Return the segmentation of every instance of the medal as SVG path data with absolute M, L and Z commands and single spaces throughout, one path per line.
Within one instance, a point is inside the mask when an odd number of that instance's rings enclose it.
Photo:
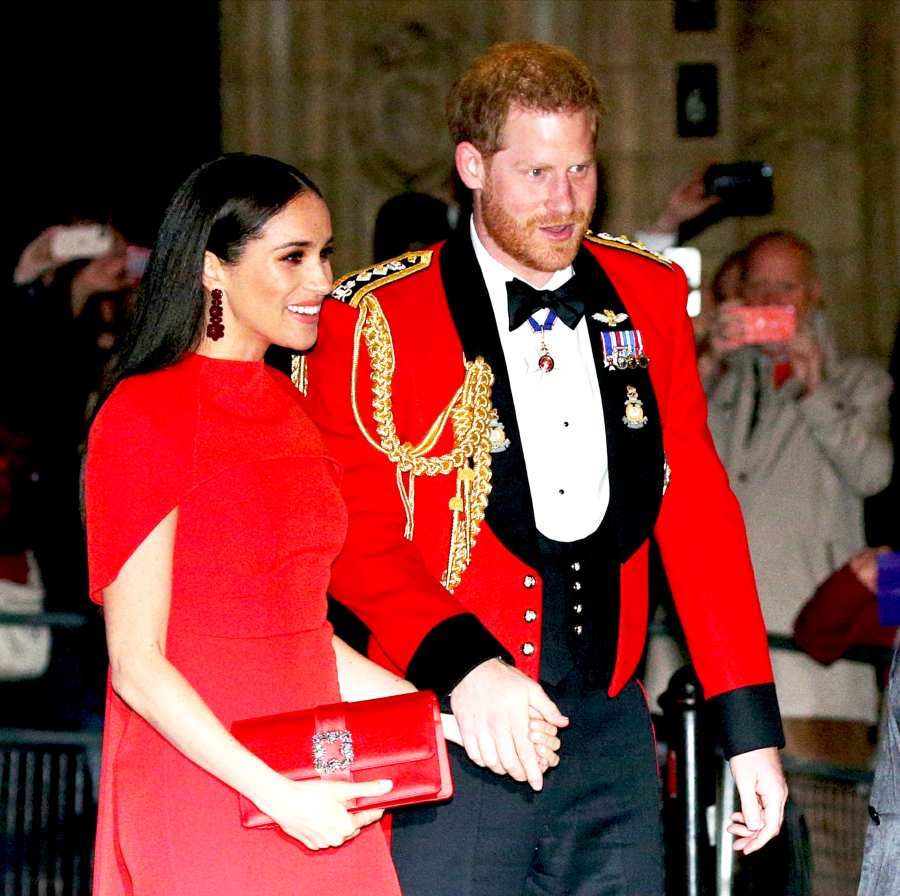
M 556 314 L 552 309 L 548 313 L 543 325 L 539 325 L 530 315 L 528 322 L 535 334 L 539 336 L 539 349 L 538 366 L 541 371 L 545 372 L 549 372 L 553 370 L 555 366 L 554 358 L 550 355 L 545 339 L 544 334 L 551 330 L 557 318 Z
M 647 424 L 648 420 L 643 411 L 643 404 L 638 395 L 637 389 L 631 385 L 626 385 L 625 414 L 621 420 L 628 428 L 635 429 L 639 429 L 643 427 Z
M 649 365 L 649 358 L 645 353 L 641 334 L 639 330 L 623 330 L 621 331 L 605 331 L 601 333 L 603 345 L 604 365 L 607 369 L 614 370 L 634 369 L 638 367 L 645 368 Z

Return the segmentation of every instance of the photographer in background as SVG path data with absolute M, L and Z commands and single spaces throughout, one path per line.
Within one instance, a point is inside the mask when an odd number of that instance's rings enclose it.
M 48 227 L 27 245 L 19 257 L 13 277 L 0 303 L 0 364 L 4 385 L 0 407 L 0 425 L 28 439 L 30 474 L 24 491 L 18 497 L 17 519 L 35 556 L 45 591 L 45 608 L 51 611 L 88 612 L 83 535 L 79 509 L 80 446 L 84 435 L 85 419 L 117 343 L 136 279 L 124 237 L 111 227 L 94 220 L 80 220 L 73 225 Z M 55 631 L 51 667 L 43 682 L 49 698 L 42 705 L 52 716 L 38 720 L 45 726 L 79 727 L 100 710 L 105 660 L 101 625 L 92 618 L 87 630 Z
M 747 324 L 747 307 L 722 313 L 727 353 L 721 374 L 709 384 L 709 426 L 744 514 L 767 630 L 790 635 L 798 610 L 819 585 L 864 545 L 863 499 L 883 489 L 891 476 L 892 450 L 887 435 L 887 404 L 891 389 L 891 378 L 872 360 L 845 355 L 838 348 L 818 308 L 823 292 L 811 246 L 796 234 L 778 231 L 757 236 L 746 248 L 742 296 L 751 313 Z M 877 717 L 877 695 L 869 668 L 841 661 L 824 670 L 807 657 L 794 652 L 774 651 L 773 666 L 790 750 L 793 737 L 816 739 L 815 727 L 797 721 L 819 718 L 844 719 L 871 725 Z M 785 329 L 785 319 L 796 321 L 794 334 Z

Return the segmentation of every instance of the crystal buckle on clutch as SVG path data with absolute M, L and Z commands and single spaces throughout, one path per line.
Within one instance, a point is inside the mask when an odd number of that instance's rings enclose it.
M 350 768 L 354 760 L 354 752 L 351 731 L 344 729 L 335 729 L 313 735 L 312 740 L 314 767 L 320 775 L 343 771 Z M 328 749 L 331 744 L 338 744 L 338 756 L 334 756 L 334 751 Z M 332 757 L 328 758 L 330 752 Z

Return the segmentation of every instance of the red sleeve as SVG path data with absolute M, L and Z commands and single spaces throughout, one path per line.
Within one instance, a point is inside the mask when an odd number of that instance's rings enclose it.
M 174 412 L 172 397 L 154 389 L 146 377 L 136 377 L 120 383 L 98 413 L 89 434 L 84 483 L 90 589 L 91 599 L 102 604 L 102 591 L 116 579 L 124 563 L 156 526 L 178 503 L 187 486 L 190 456 L 188 446 L 192 437 L 193 422 Z
M 404 537 L 405 517 L 398 491 L 395 465 L 364 438 L 354 418 L 350 397 L 353 345 L 358 311 L 335 300 L 327 300 L 323 309 L 318 341 L 308 360 L 308 395 L 305 408 L 322 433 L 330 453 L 343 466 L 342 492 L 350 514 L 346 544 L 333 569 L 329 592 L 360 616 L 391 661 L 403 672 L 426 636 L 441 623 L 468 611 L 434 579 L 416 546 Z M 364 420 L 371 420 L 371 388 L 367 354 L 363 346 L 357 378 L 359 411 Z M 395 393 L 394 402 L 403 401 L 402 395 Z
M 759 603 L 742 514 L 717 454 L 707 424 L 707 406 L 697 371 L 692 328 L 677 289 L 669 308 L 673 349 L 668 390 L 661 396 L 665 452 L 672 476 L 663 500 L 655 533 L 694 664 L 708 698 L 742 687 L 773 682 L 763 619 Z

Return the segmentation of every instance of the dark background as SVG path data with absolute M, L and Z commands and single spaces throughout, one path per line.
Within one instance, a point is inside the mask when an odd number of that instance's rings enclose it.
M 110 217 L 132 242 L 150 245 L 168 198 L 191 169 L 220 151 L 219 60 L 218 4 L 213 0 L 148 2 L 106 2 L 8 4 L 0 18 L 8 62 L 6 134 L 6 211 L 9 222 L 2 260 L 5 272 L 11 272 L 20 251 L 41 229 L 72 214 Z

